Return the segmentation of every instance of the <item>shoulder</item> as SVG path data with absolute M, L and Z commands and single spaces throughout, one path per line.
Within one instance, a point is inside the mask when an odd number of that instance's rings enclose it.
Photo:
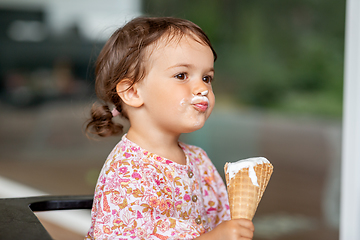
M 123 137 L 121 141 L 114 147 L 108 156 L 103 166 L 99 177 L 107 179 L 112 178 L 118 178 L 122 176 L 122 175 L 126 176 L 131 173 L 135 171 L 135 172 L 142 168 L 144 164 L 143 163 L 142 158 L 144 157 L 140 149 L 133 146 Z

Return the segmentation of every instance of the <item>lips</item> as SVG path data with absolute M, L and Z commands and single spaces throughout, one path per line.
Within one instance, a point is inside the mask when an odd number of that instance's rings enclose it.
M 206 111 L 209 105 L 209 101 L 207 97 L 205 96 L 199 96 L 197 95 L 192 98 L 191 103 L 197 110 L 202 112 Z
M 194 107 L 198 110 L 203 112 L 207 110 L 208 106 L 208 103 L 206 102 L 201 102 L 199 103 L 193 104 Z

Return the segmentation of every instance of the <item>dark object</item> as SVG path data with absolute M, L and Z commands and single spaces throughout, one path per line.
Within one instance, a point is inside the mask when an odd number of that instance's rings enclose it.
M 80 209 L 91 209 L 93 201 L 93 195 L 89 195 L 87 196 L 46 196 L 22 198 L 14 198 L 0 199 L 0 240 L 18 240 L 22 239 L 31 240 L 51 240 L 52 238 L 40 222 L 33 211 L 69 210 Z

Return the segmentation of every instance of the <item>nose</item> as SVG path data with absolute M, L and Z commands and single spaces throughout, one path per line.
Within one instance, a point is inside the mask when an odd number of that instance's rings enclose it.
M 193 95 L 197 95 L 204 96 L 208 95 L 209 91 L 207 90 L 201 89 L 203 90 L 199 89 L 201 90 L 194 91 Z
M 199 95 L 204 96 L 208 95 L 209 91 L 207 86 L 201 81 L 198 85 L 198 82 L 195 87 L 194 85 L 193 94 L 195 95 Z

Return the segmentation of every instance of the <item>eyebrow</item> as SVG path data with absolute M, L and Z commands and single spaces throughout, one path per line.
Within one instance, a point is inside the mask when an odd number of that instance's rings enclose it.
M 185 64 L 179 63 L 181 64 L 177 64 L 173 66 L 168 67 L 166 70 L 168 70 L 174 68 L 180 67 L 193 68 L 194 66 L 193 64 L 189 64 L 183 63 Z M 215 72 L 214 68 L 212 67 L 207 71 Z

